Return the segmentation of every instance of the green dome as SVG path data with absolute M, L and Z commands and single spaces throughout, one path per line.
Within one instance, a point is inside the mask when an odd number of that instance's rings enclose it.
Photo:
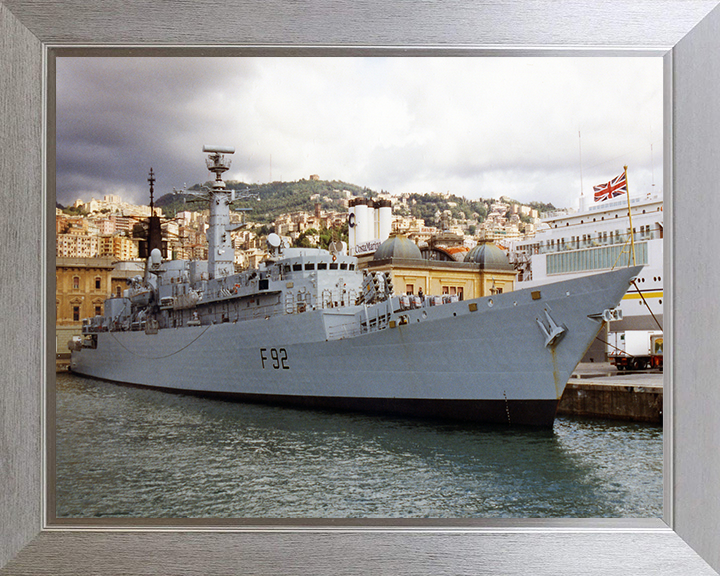
M 394 235 L 385 240 L 376 251 L 373 258 L 375 261 L 393 258 L 404 259 L 422 259 L 421 251 L 415 243 L 404 236 L 398 235 Z
M 481 269 L 504 270 L 512 271 L 513 267 L 510 263 L 507 255 L 504 251 L 494 244 L 490 242 L 481 242 L 468 252 L 464 258 L 464 262 L 479 264 Z

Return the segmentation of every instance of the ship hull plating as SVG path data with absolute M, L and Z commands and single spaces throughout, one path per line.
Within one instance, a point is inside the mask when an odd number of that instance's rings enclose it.
M 228 397 L 248 401 L 347 410 L 353 410 L 500 423 L 552 426 L 559 399 L 575 366 L 602 327 L 601 313 L 618 305 L 638 267 L 575 280 L 468 301 L 392 313 L 394 327 L 342 338 L 328 329 L 334 317 L 362 309 L 356 307 L 273 316 L 263 319 L 159 330 L 154 334 L 137 331 L 105 331 L 94 334 L 96 345 L 73 352 L 71 368 L 76 373 L 112 381 L 188 393 Z M 561 330 L 556 339 L 551 338 L 554 325 Z M 369 318 L 374 308 L 367 306 Z

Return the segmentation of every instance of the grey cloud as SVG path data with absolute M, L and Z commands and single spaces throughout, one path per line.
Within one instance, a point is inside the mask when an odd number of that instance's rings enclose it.
M 158 177 L 158 194 L 207 178 L 201 147 L 206 142 L 237 147 L 229 177 L 255 183 L 275 179 L 295 180 L 312 174 L 394 192 L 448 191 L 468 196 L 519 195 L 520 200 L 544 200 L 570 206 L 580 191 L 579 129 L 582 133 L 583 184 L 612 177 L 623 163 L 630 163 L 638 186 L 648 186 L 654 169 L 656 183 L 662 179 L 662 65 L 638 59 L 521 59 L 212 59 L 98 58 L 58 60 L 57 105 L 57 199 L 62 203 L 121 190 L 129 201 L 146 202 L 147 172 L 152 165 Z M 654 143 L 654 167 L 650 159 L 650 143 Z

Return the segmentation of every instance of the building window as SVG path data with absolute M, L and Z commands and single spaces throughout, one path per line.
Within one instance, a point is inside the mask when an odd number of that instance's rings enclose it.
M 101 288 L 101 279 L 100 277 L 96 277 L 95 280 L 95 288 L 96 290 L 100 290 Z
M 116 295 L 117 297 L 121 297 L 121 288 L 119 285 L 116 289 Z
M 73 321 L 79 321 L 80 319 L 80 307 L 78 306 L 73 306 Z
M 413 294 L 414 294 L 414 284 L 406 284 L 406 294 L 410 295 Z
M 78 276 L 74 276 L 73 279 L 73 288 L 74 290 L 78 290 L 79 289 L 80 279 Z
M 95 315 L 98 316 L 102 315 L 101 308 L 101 306 L 95 306 Z

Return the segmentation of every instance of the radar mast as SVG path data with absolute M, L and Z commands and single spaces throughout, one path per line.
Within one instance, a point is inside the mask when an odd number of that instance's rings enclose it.
M 257 197 L 256 193 L 236 197 L 235 190 L 228 191 L 221 175 L 230 168 L 231 162 L 225 155 L 234 154 L 234 147 L 203 145 L 203 152 L 207 153 L 206 165 L 209 171 L 216 175 L 212 187 L 202 186 L 200 191 L 184 190 L 175 192 L 180 192 L 193 196 L 193 200 L 207 201 L 209 205 L 209 225 L 206 233 L 208 244 L 208 275 L 209 279 L 229 276 L 234 273 L 234 250 L 232 244 L 230 220 L 230 204 L 238 199 L 249 197 Z

